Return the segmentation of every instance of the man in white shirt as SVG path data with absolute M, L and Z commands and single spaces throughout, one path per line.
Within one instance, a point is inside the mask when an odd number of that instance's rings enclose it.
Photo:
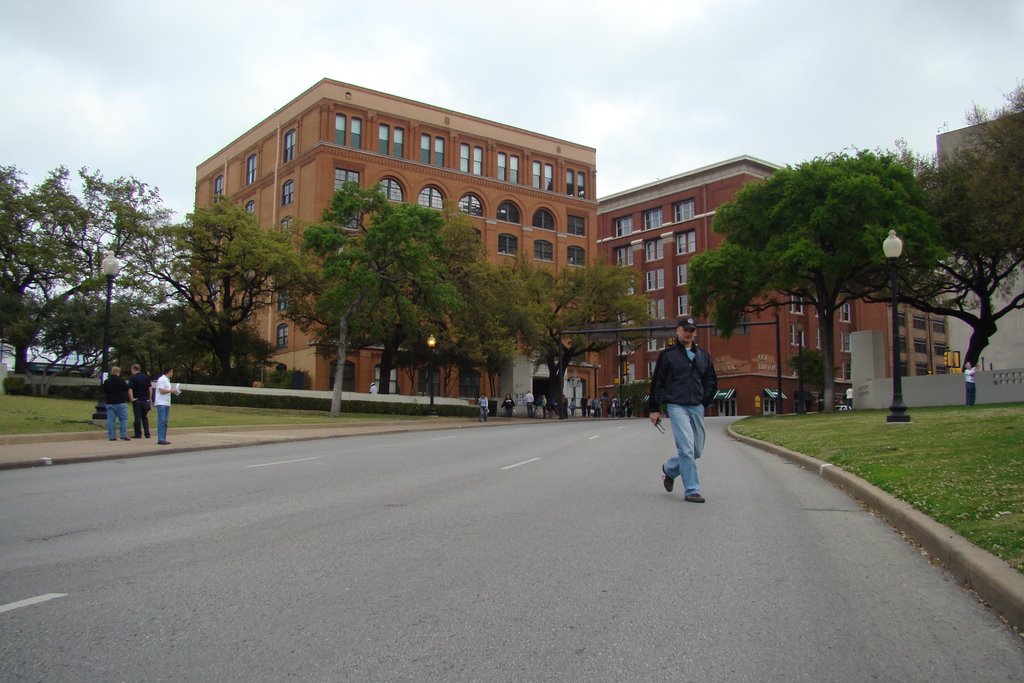
M 534 418 L 534 406 L 535 398 L 531 391 L 528 391 L 525 395 L 525 399 L 527 410 L 527 414 L 529 418 Z
M 167 433 L 172 394 L 180 394 L 180 384 L 171 384 L 174 372 L 172 368 L 166 368 L 157 381 L 154 396 L 154 403 L 157 413 L 157 427 L 158 445 L 169 445 L 167 438 Z

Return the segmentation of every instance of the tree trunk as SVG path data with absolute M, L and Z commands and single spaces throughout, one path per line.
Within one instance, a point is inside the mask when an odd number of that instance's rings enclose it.
M 835 384 L 835 356 L 834 351 L 835 329 L 835 309 L 823 306 L 818 309 L 822 339 L 822 349 L 821 358 L 823 374 L 823 412 L 830 413 L 834 412 Z
M 332 396 L 330 414 L 331 417 L 340 417 L 341 413 L 341 401 L 342 397 L 345 365 L 347 354 L 348 320 L 347 314 L 340 321 L 339 325 L 338 348 L 338 352 Z

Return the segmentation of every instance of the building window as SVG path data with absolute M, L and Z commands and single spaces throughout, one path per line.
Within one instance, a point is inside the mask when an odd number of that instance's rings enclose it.
M 404 158 L 404 130 L 399 127 L 394 127 L 393 152 L 393 156 L 397 158 Z
M 544 240 L 538 240 L 534 242 L 534 258 L 538 260 L 553 261 L 553 247 L 552 243 Z
M 344 114 L 335 114 L 335 144 L 340 145 L 346 145 L 347 116 Z
M 256 181 L 257 167 L 257 154 L 251 154 L 246 161 L 246 185 L 251 184 Z
M 292 229 L 293 222 L 293 218 L 290 216 L 285 216 L 281 221 L 280 225 L 282 232 L 290 233 Z
M 430 208 L 439 210 L 443 208 L 443 196 L 440 190 L 433 186 L 427 186 L 420 191 L 418 201 L 419 205 Z
M 503 233 L 498 235 L 498 253 L 509 255 L 516 255 L 518 251 L 518 241 L 516 236 L 507 233 Z
M 545 209 L 539 209 L 534 214 L 532 222 L 533 227 L 535 227 L 547 230 L 555 230 L 555 224 L 553 215 Z
M 569 246 L 567 249 L 567 260 L 570 265 L 582 266 L 586 265 L 585 255 L 585 251 L 583 248 L 576 246 Z
M 679 295 L 677 298 L 677 315 L 681 316 L 688 315 L 690 313 L 687 295 Z
M 688 273 L 688 264 L 678 264 L 676 269 L 677 271 L 676 285 L 684 285 L 687 283 Z
M 361 119 L 354 117 L 351 119 L 350 142 L 352 148 L 361 149 Z
M 687 231 L 676 235 L 676 250 L 677 255 L 681 255 L 689 253 L 693 253 L 696 251 L 695 240 L 695 231 Z
M 802 345 L 806 346 L 805 339 L 805 330 L 798 330 L 796 324 L 792 324 L 789 326 L 790 344 L 791 346 L 798 347 Z
M 286 206 L 292 203 L 293 200 L 294 184 L 292 180 L 287 180 L 282 186 L 282 191 L 281 196 L 282 206 Z
M 542 178 L 542 165 L 540 161 L 534 161 L 532 164 L 532 170 L 531 183 L 534 188 L 539 189 L 541 188 Z
M 615 249 L 616 257 L 616 261 L 618 265 L 633 265 L 634 261 L 633 256 L 633 250 L 632 246 L 626 246 L 624 247 L 620 247 Z
M 473 168 L 472 173 L 475 175 L 483 175 L 483 147 L 476 146 L 473 150 Z
M 585 219 L 584 217 L 569 215 L 567 218 L 567 230 L 568 234 L 581 236 L 585 236 Z
M 390 138 L 391 130 L 389 125 L 385 124 L 379 124 L 378 129 L 378 153 L 384 155 L 388 155 L 390 148 Z
M 627 216 L 625 217 L 619 218 L 614 221 L 615 227 L 615 237 L 619 237 L 629 235 L 631 234 L 633 229 L 632 222 L 632 216 Z
M 484 214 L 481 200 L 475 195 L 470 193 L 463 196 L 459 202 L 459 209 L 464 213 L 473 216 L 483 217 Z
M 470 154 L 471 148 L 469 144 L 463 143 L 460 146 L 460 153 L 459 170 L 464 173 L 468 173 L 470 169 Z
M 934 345 L 934 354 L 937 356 L 944 356 L 945 352 L 946 352 L 947 346 L 944 342 L 936 342 Z
M 803 315 L 804 311 L 804 307 L 802 301 L 794 301 L 790 301 L 789 312 L 798 315 Z
M 674 212 L 674 222 L 681 222 L 693 219 L 695 212 L 694 208 L 695 204 L 694 200 L 690 199 L 675 204 L 673 208 Z
M 645 291 L 656 291 L 664 288 L 664 269 L 656 269 L 645 272 L 646 280 L 646 286 Z
M 277 325 L 276 332 L 276 347 L 280 349 L 288 347 L 288 325 L 284 323 Z
M 665 303 L 663 299 L 649 301 L 649 313 L 651 318 L 660 320 L 665 318 Z
M 480 395 L 480 373 L 469 370 L 460 370 L 459 377 L 459 396 L 465 398 L 478 398 Z
M 839 318 L 840 322 L 848 323 L 851 322 L 851 312 L 852 308 L 850 303 L 846 302 L 840 307 L 839 314 Z
M 926 339 L 914 338 L 914 352 L 924 354 L 928 353 L 928 344 Z
M 219 198 L 223 196 L 224 192 L 224 187 L 225 181 L 223 175 L 219 175 L 215 178 L 213 188 L 214 200 L 215 202 L 219 201 Z
M 903 311 L 897 311 L 897 327 L 906 327 L 905 319 L 905 315 Z
M 916 315 L 916 314 L 912 316 L 912 324 L 914 329 L 923 330 L 927 329 L 925 316 L 921 315 Z
M 440 167 L 445 167 L 445 140 L 441 137 L 435 137 L 434 142 L 434 165 Z
M 281 312 L 288 310 L 288 294 L 286 290 L 282 290 L 277 292 L 276 306 L 276 311 Z
M 379 182 L 378 187 L 387 197 L 391 202 L 402 202 L 404 198 L 404 192 L 400 183 L 395 178 L 384 178 Z
M 420 157 L 420 162 L 424 164 L 430 164 L 430 159 L 431 143 L 432 137 L 428 134 L 421 134 Z
M 250 214 L 255 214 L 255 201 L 250 199 L 245 205 L 245 211 Z
M 509 158 L 509 182 L 513 184 L 519 184 L 520 181 L 519 176 L 519 157 L 515 155 L 511 155 Z
M 284 140 L 283 162 L 286 163 L 292 161 L 295 156 L 295 151 L 297 134 L 295 129 L 292 129 L 285 133 Z
M 586 176 L 585 172 L 579 171 L 577 174 L 577 196 L 581 198 L 586 198 L 586 193 L 585 180 Z
M 840 351 L 843 352 L 847 352 L 847 353 L 851 351 L 851 333 L 846 331 L 840 333 Z
M 657 239 L 645 242 L 645 261 L 650 261 L 659 260 L 664 258 L 664 239 Z
M 942 319 L 932 319 L 932 328 L 934 333 L 941 334 L 945 334 L 945 321 Z
M 569 196 L 575 196 L 575 171 L 572 169 L 566 169 L 566 194 Z
M 352 182 L 358 185 L 360 181 L 360 176 L 359 172 L 341 168 L 336 168 L 334 186 L 335 191 L 339 190 L 345 182 Z
M 660 208 L 649 210 L 644 212 L 644 229 L 647 230 L 659 228 L 663 225 L 662 214 L 662 209 Z
M 497 180 L 504 182 L 507 178 L 507 154 L 501 151 L 497 156 Z
M 521 221 L 519 209 L 515 204 L 509 201 L 505 201 L 500 204 L 497 211 L 497 219 L 502 221 L 519 224 Z
M 915 362 L 915 375 L 922 376 L 930 374 L 928 368 L 928 362 Z

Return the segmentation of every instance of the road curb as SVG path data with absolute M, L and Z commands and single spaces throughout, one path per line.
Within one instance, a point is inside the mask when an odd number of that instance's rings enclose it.
M 884 520 L 934 557 L 961 583 L 972 590 L 1014 628 L 1019 632 L 1024 631 L 1024 577 L 1003 560 L 970 542 L 948 527 L 938 522 L 876 486 L 834 465 L 786 448 L 736 433 L 730 425 L 726 430 L 733 439 L 779 456 L 817 474 L 880 515 Z

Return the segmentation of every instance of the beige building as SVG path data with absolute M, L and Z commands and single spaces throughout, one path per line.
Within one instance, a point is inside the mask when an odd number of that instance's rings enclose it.
M 497 262 L 522 255 L 555 268 L 586 265 L 596 257 L 596 149 L 481 118 L 324 78 L 196 167 L 196 207 L 207 206 L 225 195 L 254 214 L 262 226 L 297 230 L 319 220 L 333 193 L 345 180 L 382 189 L 393 201 L 414 202 L 440 211 L 446 202 L 453 202 L 472 219 L 491 258 Z M 287 319 L 287 297 L 282 297 L 259 318 L 264 337 L 276 347 L 274 360 L 292 370 L 307 372 L 312 389 L 328 389 L 333 379 L 331 359 L 317 356 L 309 338 Z M 377 377 L 376 354 L 370 349 L 351 352 L 345 367 L 345 390 L 365 391 Z M 534 370 L 529 363 L 516 362 L 502 376 L 502 392 L 522 393 L 531 388 Z M 386 388 L 405 395 L 419 391 L 403 373 L 394 372 Z M 479 378 L 461 378 L 457 394 L 479 396 Z

